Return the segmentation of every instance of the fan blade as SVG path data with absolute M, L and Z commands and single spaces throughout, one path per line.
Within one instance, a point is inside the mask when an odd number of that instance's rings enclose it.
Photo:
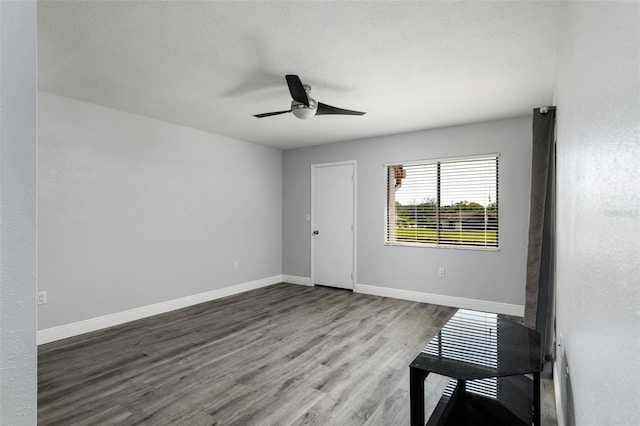
M 309 106 L 309 102 L 307 94 L 302 83 L 297 75 L 286 75 L 285 78 L 287 82 L 291 96 L 295 101 L 302 103 L 306 106 Z
M 366 114 L 366 112 L 362 112 L 344 109 L 332 106 L 319 102 L 318 101 L 318 105 L 316 115 L 325 115 L 329 114 L 344 115 L 358 115 L 360 116 Z
M 284 111 L 271 112 L 259 114 L 254 115 L 254 117 L 259 118 L 267 117 L 291 112 L 291 110 L 282 110 Z

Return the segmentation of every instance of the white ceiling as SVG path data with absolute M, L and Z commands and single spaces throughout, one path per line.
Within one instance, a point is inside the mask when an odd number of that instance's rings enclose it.
M 38 1 L 38 83 L 41 90 L 239 139 L 285 149 L 529 114 L 532 108 L 552 103 L 555 82 L 557 26 L 560 2 L 523 1 L 505 2 L 345 2 L 285 2 L 145 2 L 139 1 L 65 2 Z M 290 114 L 258 119 L 252 114 L 289 109 L 291 99 L 283 76 L 289 73 L 298 74 L 304 83 L 312 85 L 315 100 L 339 107 L 368 112 L 365 116 L 318 116 L 304 122 Z

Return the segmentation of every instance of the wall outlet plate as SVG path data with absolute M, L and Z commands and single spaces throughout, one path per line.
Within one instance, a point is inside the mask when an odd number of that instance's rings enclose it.
M 46 291 L 40 291 L 42 292 L 38 292 L 37 299 L 37 303 L 38 305 L 42 304 L 46 304 L 48 300 L 48 296 Z

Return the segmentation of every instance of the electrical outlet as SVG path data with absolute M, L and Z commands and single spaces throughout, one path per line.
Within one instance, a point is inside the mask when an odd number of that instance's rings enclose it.
M 445 268 L 443 267 L 439 267 L 438 270 L 438 277 L 443 278 L 445 278 Z
M 233 262 L 233 268 L 234 270 L 238 270 L 239 268 L 239 263 L 237 260 Z
M 310 222 L 311 216 L 310 218 L 310 214 L 306 214 L 305 216 L 305 220 L 306 222 Z
M 48 296 L 46 291 L 41 291 L 43 292 L 38 292 L 37 299 L 37 301 L 38 305 L 47 303 Z

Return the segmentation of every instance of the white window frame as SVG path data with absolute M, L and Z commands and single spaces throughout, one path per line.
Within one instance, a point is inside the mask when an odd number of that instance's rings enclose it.
M 467 156 L 453 157 L 446 157 L 418 160 L 388 162 L 383 165 L 384 180 L 385 184 L 384 235 L 383 237 L 384 245 L 391 246 L 429 248 L 438 248 L 468 250 L 495 251 L 500 251 L 500 207 L 499 203 L 500 185 L 500 153 L 487 153 Z M 489 158 L 495 158 L 497 162 L 496 177 L 496 195 L 497 211 L 497 245 L 493 246 L 470 245 L 458 244 L 449 244 L 438 241 L 434 243 L 423 242 L 393 241 L 389 241 L 389 216 L 390 206 L 388 174 L 390 166 L 403 166 L 422 165 L 452 162 L 487 159 Z M 443 206 L 439 205 L 438 210 Z

